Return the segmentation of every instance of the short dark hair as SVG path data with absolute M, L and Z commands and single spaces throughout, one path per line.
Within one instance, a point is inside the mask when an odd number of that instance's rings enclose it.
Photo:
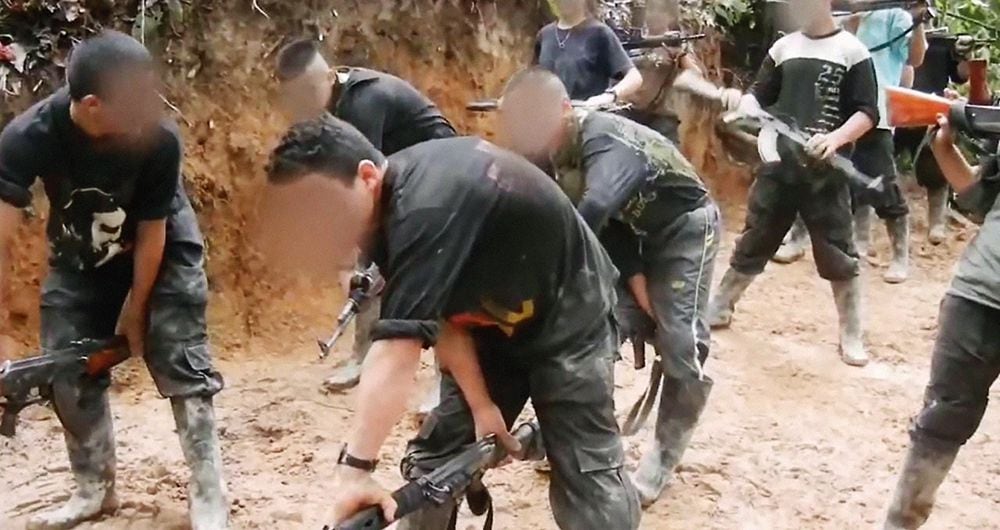
M 153 59 L 150 53 L 139 41 L 128 35 L 116 31 L 106 30 L 96 36 L 83 41 L 72 50 L 66 75 L 70 93 L 72 99 L 78 101 L 89 95 L 105 98 L 108 78 L 114 75 L 122 75 L 132 71 L 153 69 Z
M 277 55 L 276 76 L 279 81 L 287 81 L 298 77 L 303 74 L 309 65 L 320 52 L 317 42 L 312 39 L 302 38 L 294 41 L 284 46 Z
M 508 81 L 502 94 L 506 95 L 523 86 L 559 88 L 568 98 L 568 93 L 563 83 L 560 78 L 550 71 L 540 66 L 532 66 L 523 69 L 515 73 Z
M 380 165 L 384 163 L 385 157 L 365 136 L 350 124 L 327 113 L 320 117 L 295 124 L 289 129 L 271 155 L 267 169 L 268 179 L 270 183 L 289 183 L 311 173 L 320 173 L 330 177 L 337 178 L 350 185 L 354 182 L 359 164 L 363 161 L 368 160 Z

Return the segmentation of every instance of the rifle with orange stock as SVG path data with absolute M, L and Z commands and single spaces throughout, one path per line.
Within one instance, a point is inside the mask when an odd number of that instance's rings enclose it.
M 127 341 L 122 335 L 106 339 L 88 339 L 75 342 L 65 349 L 47 351 L 42 355 L 3 363 L 0 367 L 0 430 L 0 436 L 11 437 L 15 435 L 18 414 L 28 406 L 42 403 L 51 399 L 51 385 L 58 380 L 100 376 L 130 357 Z
M 945 115 L 955 129 L 969 135 L 980 138 L 1000 135 L 1000 106 L 975 105 L 962 101 L 950 99 L 905 88 L 891 87 L 886 89 L 890 125 L 897 127 L 932 127 L 936 125 L 938 115 Z

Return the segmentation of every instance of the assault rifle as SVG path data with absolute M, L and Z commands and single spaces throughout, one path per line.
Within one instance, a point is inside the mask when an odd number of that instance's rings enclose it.
M 48 351 L 42 355 L 14 361 L 8 361 L 0 365 L 0 406 L 2 412 L 0 419 L 0 436 L 11 437 L 15 435 L 18 414 L 26 407 L 44 402 L 51 398 L 51 385 L 59 379 L 72 379 L 87 376 L 94 377 L 105 373 L 130 357 L 127 341 L 122 335 L 108 339 L 96 340 L 89 339 L 75 342 L 65 349 Z
M 937 115 L 942 114 L 948 116 L 950 122 L 955 129 L 971 136 L 983 138 L 1000 135 L 1000 106 L 975 105 L 909 89 L 889 86 L 886 90 L 890 125 L 897 127 L 915 127 L 936 126 Z
M 372 264 L 367 269 L 356 271 L 351 280 L 349 297 L 337 319 L 337 323 L 334 333 L 326 340 L 317 340 L 320 351 L 320 359 L 324 359 L 330 354 L 331 350 L 366 303 L 379 295 L 386 284 L 376 265 Z
M 498 111 L 500 107 L 500 99 L 487 99 L 470 102 L 466 105 L 466 109 L 473 112 L 491 112 Z M 571 105 L 575 108 L 586 108 L 608 112 L 615 112 L 629 108 L 631 104 L 617 102 L 610 105 L 604 105 L 595 107 L 587 104 L 583 101 L 573 101 Z
M 396 520 L 426 508 L 440 506 L 449 501 L 457 501 L 468 492 L 471 486 L 478 483 L 484 472 L 502 462 L 508 455 L 505 449 L 496 441 L 495 436 L 489 436 L 477 442 L 434 471 L 403 486 L 391 494 L 397 505 Z M 544 458 L 540 429 L 536 421 L 520 425 L 512 433 L 522 445 L 522 460 L 540 460 Z M 375 506 L 363 510 L 346 521 L 334 527 L 324 526 L 324 530 L 361 530 L 384 529 L 390 524 L 385 520 L 381 507 Z M 481 497 L 473 507 L 470 494 L 470 506 L 477 516 L 487 512 L 487 528 L 492 527 L 492 502 L 485 491 L 480 491 Z
M 909 10 L 922 6 L 928 7 L 928 18 L 936 18 L 937 14 L 935 8 L 933 0 L 835 0 L 832 6 L 835 14 L 850 14 L 882 10 L 900 8 L 900 9 Z
M 622 44 L 625 50 L 630 51 L 657 48 L 662 46 L 673 47 L 679 46 L 687 42 L 703 39 L 707 36 L 703 33 L 693 34 L 686 34 L 680 31 L 671 31 L 660 35 L 650 36 L 643 36 L 622 40 Z
M 744 129 L 753 129 L 757 134 L 758 151 L 763 162 L 777 162 L 782 159 L 778 149 L 778 137 L 784 137 L 797 147 L 797 151 L 803 151 L 812 136 L 794 125 L 789 124 L 761 109 L 755 116 L 738 115 L 734 113 L 724 117 L 724 123 Z M 799 164 L 828 164 L 845 176 L 852 187 L 860 192 L 871 195 L 876 202 L 886 190 L 882 177 L 872 178 L 859 171 L 846 156 L 835 154 L 830 158 L 821 162 L 807 157 L 800 157 Z M 717 86 L 699 76 L 681 74 L 672 86 L 678 89 L 709 100 L 721 101 L 723 91 Z

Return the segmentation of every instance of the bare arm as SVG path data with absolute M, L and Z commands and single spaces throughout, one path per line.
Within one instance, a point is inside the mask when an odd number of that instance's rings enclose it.
M 419 363 L 422 341 L 415 339 L 389 339 L 376 341 L 372 346 L 364 362 L 362 376 L 357 392 L 353 429 L 348 439 L 347 450 L 352 456 L 367 460 L 376 460 L 380 449 L 392 429 L 404 414 L 413 386 L 413 382 Z
M 932 150 L 944 176 L 956 192 L 960 194 L 967 190 L 977 182 L 976 171 L 966 160 L 955 144 L 955 137 L 950 125 L 944 117 L 939 117 L 938 122 L 940 128 L 931 143 Z
M 918 67 L 923 64 L 928 46 L 928 42 L 924 28 L 924 24 L 917 24 L 911 39 L 909 52 L 908 65 L 912 67 Z
M 912 88 L 913 86 L 915 75 L 915 70 L 913 66 L 908 65 L 904 67 L 899 83 L 901 87 L 906 88 Z
M 135 304 L 137 308 L 146 309 L 162 263 L 166 240 L 166 220 L 138 222 L 134 260 L 134 267 L 133 280 L 130 295 L 130 303 Z
M 832 133 L 837 136 L 839 147 L 856 141 L 876 125 L 868 114 L 861 112 L 856 112 L 850 119 Z
M 651 317 L 653 317 L 653 313 L 648 293 L 647 280 L 645 274 L 636 274 L 627 280 L 628 285 L 632 294 L 640 308 Z
M 617 96 L 618 100 L 624 100 L 629 98 L 639 91 L 642 85 L 643 81 L 642 75 L 637 68 L 633 68 L 628 71 L 622 80 L 613 87 L 613 89 Z

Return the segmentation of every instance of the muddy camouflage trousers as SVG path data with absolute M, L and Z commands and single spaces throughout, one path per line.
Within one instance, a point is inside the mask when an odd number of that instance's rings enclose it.
M 800 214 L 810 234 L 815 262 L 819 275 L 828 281 L 847 281 L 859 275 L 858 255 L 854 244 L 851 194 L 848 184 L 829 171 L 800 167 L 790 163 L 775 163 L 762 166 L 750 191 L 745 227 L 736 245 L 731 261 L 731 267 L 742 274 L 754 276 L 760 274 L 781 245 L 785 235 Z
M 616 317 L 621 325 L 623 339 L 651 341 L 662 360 L 665 374 L 669 378 L 683 380 L 702 380 L 704 376 L 703 366 L 708 356 L 710 344 L 710 330 L 705 318 L 705 311 L 709 300 L 714 268 L 714 261 L 718 251 L 720 228 L 720 215 L 715 205 L 711 204 L 682 215 L 662 232 L 643 244 L 642 252 L 643 272 L 647 279 L 648 296 L 656 317 L 655 321 L 639 306 L 631 292 L 625 287 L 620 289 Z
M 911 431 L 912 439 L 946 450 L 953 450 L 965 443 L 977 430 L 986 410 L 990 389 L 1000 373 L 1000 310 L 953 295 L 947 295 L 941 303 L 939 319 L 939 333 L 934 347 L 929 384 L 926 389 L 923 409 L 915 418 Z
M 638 528 L 640 512 L 637 495 L 623 466 L 624 452 L 613 404 L 613 369 L 618 333 L 609 319 L 607 326 L 585 343 L 589 346 L 578 351 L 565 351 L 529 360 L 519 359 L 496 342 L 476 341 L 479 359 L 489 392 L 510 429 L 530 398 L 540 424 L 547 457 L 552 469 L 549 495 L 555 521 L 563 530 L 629 530 Z M 403 477 L 412 480 L 431 471 L 453 457 L 476 438 L 471 413 L 455 380 L 450 375 L 443 375 L 440 405 L 429 414 L 417 436 L 410 442 L 402 464 Z
M 203 248 L 199 241 L 170 241 L 171 228 L 168 223 L 168 241 L 161 270 L 150 300 L 144 360 L 161 396 L 168 397 L 212 396 L 223 388 L 223 378 L 213 368 L 209 351 L 206 327 L 207 281 L 203 265 Z M 42 287 L 41 300 L 41 344 L 45 349 L 60 349 L 79 339 L 108 337 L 114 334 L 119 315 L 132 283 L 132 255 L 122 255 L 94 270 L 79 272 L 52 268 Z M 105 396 L 110 376 L 56 382 L 53 388 L 55 406 L 65 429 L 78 438 L 83 438 L 109 413 Z M 194 212 L 188 207 L 177 215 L 191 217 L 185 221 L 194 222 Z

